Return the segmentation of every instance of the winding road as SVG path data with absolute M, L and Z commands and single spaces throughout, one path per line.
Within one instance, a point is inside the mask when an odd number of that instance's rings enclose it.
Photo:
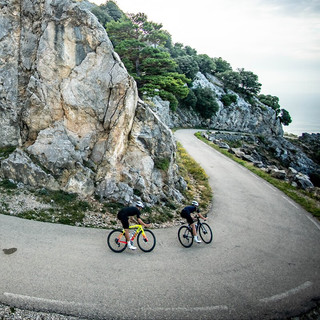
M 0 302 L 22 308 L 60 313 L 88 319 L 282 319 L 308 311 L 313 305 L 313 299 L 320 298 L 320 224 L 308 213 L 272 186 L 195 138 L 192 130 L 178 130 L 175 135 L 192 157 L 205 169 L 214 192 L 213 208 L 208 219 L 214 233 L 214 240 L 210 245 L 200 244 L 185 250 L 177 240 L 177 228 L 153 230 L 157 238 L 156 249 L 150 253 L 143 253 L 139 249 L 118 254 L 111 252 L 106 245 L 108 230 L 81 228 L 23 220 L 9 216 L 0 215 Z M 18 248 L 11 254 L 4 254 L 3 249 Z

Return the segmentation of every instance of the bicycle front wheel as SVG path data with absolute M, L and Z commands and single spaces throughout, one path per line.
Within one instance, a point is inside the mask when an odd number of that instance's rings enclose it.
M 109 247 L 113 252 L 117 252 L 118 253 L 124 251 L 127 246 L 127 242 L 124 234 L 122 229 L 115 229 L 109 233 L 107 241 Z
M 180 242 L 183 246 L 187 248 L 191 246 L 193 242 L 193 237 L 192 232 L 190 228 L 186 226 L 181 226 L 178 231 L 178 237 Z
M 212 241 L 213 237 L 212 231 L 209 225 L 205 223 L 201 223 L 199 227 L 199 234 L 202 240 L 207 244 L 208 244 Z
M 156 244 L 156 240 L 155 236 L 151 230 L 144 230 L 145 234 L 145 238 L 142 233 L 142 232 L 139 233 L 137 239 L 137 243 L 140 249 L 145 252 L 149 252 L 153 250 Z

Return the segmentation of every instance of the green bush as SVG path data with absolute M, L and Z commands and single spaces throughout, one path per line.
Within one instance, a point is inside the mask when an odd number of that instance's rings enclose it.
M 231 104 L 236 102 L 237 100 L 237 96 L 232 94 L 226 94 L 221 97 L 221 100 L 225 107 L 226 106 L 230 106 Z

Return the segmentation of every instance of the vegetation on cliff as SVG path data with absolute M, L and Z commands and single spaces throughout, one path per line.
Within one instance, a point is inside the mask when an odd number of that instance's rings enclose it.
M 158 95 L 164 100 L 169 101 L 171 109 L 187 106 L 192 108 L 204 118 L 210 118 L 219 110 L 214 93 L 202 92 L 192 86 L 192 82 L 198 72 L 214 75 L 221 80 L 225 88 L 233 91 L 240 95 L 254 106 L 259 107 L 253 98 L 257 98 L 266 105 L 274 109 L 282 124 L 289 125 L 292 121 L 288 111 L 280 107 L 278 97 L 267 95 L 259 95 L 262 85 L 258 80 L 258 76 L 252 72 L 240 68 L 234 71 L 229 63 L 220 57 L 212 58 L 205 54 L 198 54 L 194 48 L 178 43 L 173 43 L 170 33 L 162 29 L 162 24 L 149 21 L 145 13 L 131 14 L 125 15 L 117 6 L 115 2 L 111 0 L 90 10 L 96 15 L 100 22 L 105 27 L 109 37 L 125 65 L 129 73 L 133 76 L 137 83 L 140 97 L 150 97 Z M 232 101 L 226 97 L 222 102 L 230 105 Z

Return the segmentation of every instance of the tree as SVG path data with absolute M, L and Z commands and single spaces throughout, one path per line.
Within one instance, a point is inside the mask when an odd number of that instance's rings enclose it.
M 260 94 L 258 97 L 259 101 L 260 101 L 264 104 L 270 107 L 274 110 L 275 110 L 277 115 L 281 112 L 280 111 L 279 98 L 275 96 L 270 95 L 266 95 Z
M 178 65 L 178 72 L 186 75 L 186 77 L 193 80 L 194 79 L 196 74 L 199 70 L 199 68 L 198 64 L 194 58 L 188 55 L 184 55 L 186 56 L 180 56 L 175 59 Z
M 224 60 L 220 57 L 218 58 L 214 58 L 213 60 L 216 66 L 215 73 L 222 73 L 228 71 L 232 71 L 232 67 L 231 66 L 228 62 Z
M 280 117 L 279 115 L 280 121 L 283 125 L 288 126 L 292 121 L 291 117 L 288 111 L 284 109 L 281 109 L 280 112 Z
M 238 72 L 230 70 L 228 70 L 221 73 L 218 73 L 217 76 L 224 84 L 226 87 L 236 92 L 239 92 L 239 88 L 241 80 L 240 74 Z
M 193 90 L 189 89 L 188 95 L 183 99 L 180 99 L 179 104 L 179 106 L 189 108 L 195 109 L 196 107 L 197 102 L 197 98 Z
M 217 75 L 223 82 L 226 87 L 236 92 L 240 93 L 249 97 L 256 95 L 261 89 L 261 85 L 258 81 L 258 77 L 250 71 L 246 71 L 243 69 L 238 69 L 238 71 L 233 71 L 229 70 L 222 73 L 218 73 Z
M 104 10 L 100 7 L 97 6 L 92 8 L 91 11 L 97 18 L 100 23 L 104 26 L 107 25 L 105 24 L 112 21 L 112 17 L 108 14 L 106 10 Z
M 213 58 L 210 58 L 208 55 L 204 54 L 199 54 L 198 56 L 197 54 L 196 60 L 198 64 L 200 72 L 204 74 L 208 73 L 210 74 L 214 74 L 216 69 L 216 65 Z
M 254 73 L 250 71 L 246 71 L 242 68 L 241 67 L 238 71 L 240 75 L 240 82 L 239 86 L 241 91 L 245 94 L 249 96 L 251 96 L 255 95 L 259 93 L 261 89 L 262 84 L 258 82 L 258 76 L 254 74 Z
M 140 13 L 136 15 L 131 14 L 128 18 L 123 18 L 118 21 L 114 21 L 106 25 L 107 32 L 115 48 L 115 51 L 119 54 L 129 73 L 133 76 L 137 83 L 138 91 L 141 96 L 145 95 L 150 96 L 158 95 L 164 99 L 170 101 L 170 106 L 174 109 L 178 104 L 178 99 L 186 97 L 189 90 L 186 84 L 191 81 L 183 74 L 176 72 L 178 65 L 166 50 L 165 52 L 164 44 L 166 44 L 169 38 L 169 34 L 161 29 L 162 25 L 148 21 L 145 14 Z
M 219 110 L 219 106 L 216 101 L 215 98 L 214 94 L 211 89 L 198 87 L 199 88 L 194 89 L 195 96 L 197 97 L 197 103 L 195 109 L 199 112 L 202 117 L 207 119 L 212 117 Z

